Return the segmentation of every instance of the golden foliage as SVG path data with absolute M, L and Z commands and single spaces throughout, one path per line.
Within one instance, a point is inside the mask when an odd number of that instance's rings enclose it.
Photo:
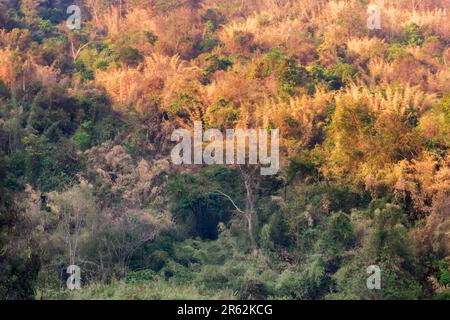
M 171 56 L 178 55 L 184 59 L 191 59 L 195 55 L 196 50 L 194 45 L 196 41 L 200 39 L 203 33 L 198 12 L 189 8 L 180 8 L 170 12 L 170 16 L 158 16 L 155 20 L 155 31 L 159 39 L 156 45 L 156 50 L 162 54 Z
M 255 114 L 255 118 L 260 120 L 258 125 L 265 128 L 279 128 L 283 138 L 283 143 L 287 148 L 288 154 L 294 154 L 301 149 L 320 142 L 314 139 L 321 139 L 316 135 L 320 134 L 319 130 L 325 126 L 325 120 L 328 111 L 333 102 L 334 97 L 334 93 L 328 93 L 321 89 L 313 96 L 305 96 L 292 98 L 288 101 L 270 99 L 266 99 L 264 103 L 256 108 Z
M 404 160 L 414 159 L 424 148 L 423 139 L 415 128 L 415 118 L 424 114 L 435 103 L 436 97 L 431 94 L 427 94 L 415 87 L 389 87 L 384 91 L 373 92 L 367 88 L 362 88 L 352 85 L 343 92 L 336 96 L 336 109 L 333 116 L 332 124 L 327 132 L 328 138 L 328 143 L 325 148 L 329 163 L 324 169 L 326 176 L 344 179 L 346 177 L 358 184 L 365 184 L 368 190 L 377 193 L 380 186 L 387 183 L 387 178 L 396 164 Z
M 389 175 L 388 180 L 393 186 L 397 197 L 404 201 L 409 196 L 416 210 L 423 213 L 430 214 L 434 208 L 433 207 L 434 199 L 443 195 L 450 195 L 450 158 L 446 159 L 438 159 L 428 152 L 424 152 L 419 158 L 408 161 L 403 161 L 397 164 L 391 174 Z
M 18 68 L 19 64 L 18 57 L 17 53 L 8 48 L 0 49 L 0 78 L 7 86 L 12 87 L 15 83 L 17 79 L 19 72 Z
M 351 38 L 347 43 L 347 49 L 348 53 L 356 58 L 361 58 L 365 60 L 373 61 L 375 59 L 384 59 L 385 54 L 387 49 L 387 45 L 384 40 L 376 38 L 363 37 L 365 38 Z
M 166 101 L 184 82 L 195 77 L 196 69 L 193 67 L 188 67 L 185 61 L 183 61 L 177 56 L 170 57 L 157 54 L 153 54 L 146 58 L 142 66 L 135 68 L 119 68 L 115 67 L 105 71 L 97 71 L 95 77 L 98 84 L 104 87 L 109 94 L 113 97 L 116 107 L 119 107 L 133 104 L 135 109 L 140 112 L 145 112 L 145 104 L 149 98 L 160 96 Z
M 136 69 L 129 68 L 121 69 L 115 68 L 107 71 L 98 71 L 96 74 L 96 82 L 105 88 L 108 93 L 118 105 L 126 105 L 136 101 L 141 97 L 142 91 L 138 89 L 143 77 L 141 73 Z
M 355 85 L 351 85 L 342 93 L 336 98 L 339 99 L 346 96 L 350 96 L 353 100 L 367 103 L 371 112 L 393 112 L 403 116 L 412 109 L 413 109 L 421 115 L 431 108 L 437 101 L 437 98 L 435 94 L 426 93 L 417 87 L 403 86 L 388 86 L 384 92 L 380 91 L 374 92 L 365 87 L 360 87 Z
M 31 74 L 31 80 L 39 82 L 46 87 L 51 87 L 55 85 L 58 81 L 58 77 L 59 73 L 57 69 L 53 66 L 45 66 L 35 63 L 32 58 L 31 61 L 27 61 L 25 65 L 27 68 L 27 73 L 29 79 Z
M 16 88 L 20 87 L 25 88 L 25 86 L 35 81 L 39 82 L 47 87 L 51 87 L 57 83 L 59 73 L 54 66 L 44 66 L 36 63 L 32 57 L 28 57 L 23 63 L 20 58 L 19 53 L 8 48 L 5 49 L 0 49 L 0 78 L 5 84 L 11 88 Z

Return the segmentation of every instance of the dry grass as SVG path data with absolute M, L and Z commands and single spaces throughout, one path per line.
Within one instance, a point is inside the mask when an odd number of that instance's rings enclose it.
M 17 53 L 13 51 L 9 48 L 0 49 L 0 78 L 7 86 L 12 87 L 15 83 L 19 74 L 18 66 L 20 65 Z
M 345 89 L 345 91 L 338 95 L 337 99 L 341 99 L 343 97 L 350 97 L 355 101 L 360 101 L 368 104 L 370 110 L 374 112 L 392 112 L 400 115 L 404 115 L 412 109 L 419 113 L 417 115 L 422 115 L 432 107 L 437 102 L 437 98 L 435 94 L 426 93 L 418 87 L 400 86 L 389 86 L 383 91 L 374 92 L 366 87 L 360 87 L 353 85 Z
M 301 64 L 318 63 L 330 69 L 338 62 L 343 49 L 347 58 L 360 70 L 362 81 L 357 82 L 359 86 L 367 85 L 373 90 L 390 90 L 394 84 L 400 87 L 415 88 L 440 95 L 449 90 L 450 73 L 448 66 L 450 51 L 441 43 L 426 42 L 422 48 L 411 46 L 407 47 L 402 58 L 387 60 L 389 43 L 393 38 L 402 36 L 405 26 L 415 23 L 445 39 L 449 37 L 448 24 L 447 0 L 412 2 L 408 0 L 378 0 L 373 2 L 379 5 L 382 13 L 382 30 L 375 35 L 366 29 L 367 6 L 359 1 L 325 0 L 316 1 L 264 0 L 259 1 L 241 0 L 232 1 L 204 0 L 196 10 L 183 4 L 164 14 L 158 13 L 154 8 L 141 6 L 129 11 L 119 20 L 117 7 L 110 8 L 100 20 L 112 39 L 127 38 L 120 34 L 120 30 L 126 28 L 128 35 L 144 30 L 153 30 L 160 38 L 154 47 L 135 40 L 132 44 L 146 55 L 145 61 L 139 68 L 115 69 L 96 73 L 97 83 L 103 85 L 113 96 L 117 104 L 140 104 L 149 96 L 157 97 L 166 106 L 174 102 L 181 91 L 195 94 L 204 107 L 209 107 L 222 98 L 249 111 L 266 99 L 276 98 L 279 84 L 272 76 L 263 79 L 252 77 L 250 72 L 257 67 L 259 57 L 272 48 L 278 48 L 287 55 L 296 57 Z M 247 60 L 237 61 L 230 72 L 216 72 L 212 78 L 212 83 L 202 86 L 198 84 L 198 71 L 190 67 L 197 64 L 192 44 L 204 35 L 204 22 L 202 18 L 208 9 L 218 9 L 226 16 L 225 23 L 219 27 L 215 34 L 223 45 L 212 52 L 224 55 L 236 54 L 244 56 Z M 402 94 L 409 94 L 406 88 Z
M 259 121 L 258 126 L 266 128 L 272 127 L 279 128 L 282 133 L 283 140 L 283 144 L 287 149 L 287 153 L 292 155 L 300 149 L 298 148 L 303 148 L 310 144 L 314 138 L 315 130 L 325 125 L 325 120 L 328 109 L 333 104 L 334 93 L 326 92 L 325 90 L 319 89 L 314 96 L 304 96 L 290 99 L 289 101 L 285 101 L 277 99 L 267 99 L 257 107 L 253 117 Z
M 26 61 L 21 61 L 18 52 L 12 50 L 8 48 L 0 49 L 0 79 L 9 87 L 13 89 L 20 87 L 24 89 L 31 83 L 36 81 L 47 87 L 53 87 L 58 81 L 59 71 L 53 66 L 44 66 L 36 63 L 31 55 Z
M 142 66 L 135 68 L 112 68 L 106 71 L 97 71 L 96 76 L 96 83 L 104 87 L 113 98 L 117 107 L 134 104 L 135 107 L 139 112 L 148 97 L 160 95 L 164 97 L 169 97 L 173 91 L 177 90 L 177 84 L 181 86 L 180 82 L 188 81 L 188 79 L 195 79 L 196 68 L 187 66 L 187 62 L 181 60 L 179 56 L 170 57 L 157 54 L 153 54 L 146 58 Z

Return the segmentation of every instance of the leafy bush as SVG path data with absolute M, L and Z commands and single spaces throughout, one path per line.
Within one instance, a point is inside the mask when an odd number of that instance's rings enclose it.
M 8 87 L 6 85 L 3 80 L 0 79 L 0 99 L 6 99 L 10 98 L 10 91 Z
M 314 261 L 308 265 L 306 269 L 300 273 L 297 273 L 286 271 L 280 276 L 277 292 L 279 296 L 299 300 L 311 300 L 318 299 L 327 289 L 329 280 L 326 275 L 323 265 L 320 261 Z
M 144 282 L 149 282 L 155 279 L 156 275 L 156 273 L 151 270 L 143 270 L 139 271 L 136 271 L 128 272 L 125 281 L 128 284 L 135 284 Z
M 403 36 L 404 42 L 410 45 L 421 46 L 424 42 L 425 39 L 422 31 L 419 25 L 413 23 L 407 26 L 406 26 L 403 32 Z
M 126 46 L 119 49 L 119 57 L 121 61 L 123 64 L 128 66 L 135 67 L 143 61 L 143 57 L 142 53 L 138 50 L 134 48 L 127 46 Z

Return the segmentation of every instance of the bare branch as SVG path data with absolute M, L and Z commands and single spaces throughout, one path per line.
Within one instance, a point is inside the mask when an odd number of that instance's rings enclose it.
M 240 209 L 233 200 L 230 196 L 219 190 L 214 191 L 216 192 L 210 192 L 207 194 L 220 195 L 226 198 L 230 201 L 237 211 L 243 214 L 245 214 L 245 212 Z

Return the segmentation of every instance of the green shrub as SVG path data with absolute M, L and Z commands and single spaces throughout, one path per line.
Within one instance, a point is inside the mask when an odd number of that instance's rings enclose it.
M 420 26 L 415 23 L 411 23 L 410 25 L 406 26 L 403 32 L 403 39 L 405 43 L 410 45 L 421 46 L 424 42 L 425 39 L 422 31 L 420 27 Z
M 358 70 L 351 64 L 345 63 L 344 61 L 340 60 L 339 62 L 334 65 L 332 72 L 333 76 L 340 80 L 340 83 L 345 84 L 349 84 L 351 81 L 355 80 L 358 73 Z
M 288 247 L 292 244 L 292 240 L 290 236 L 289 229 L 288 225 L 281 214 L 278 212 L 274 214 L 270 217 L 269 228 L 269 232 L 270 238 L 276 245 L 284 247 Z
M 119 57 L 122 63 L 128 66 L 136 67 L 138 65 L 142 62 L 144 57 L 140 51 L 134 48 L 127 46 L 126 46 L 119 49 Z
M 286 271 L 281 274 L 277 288 L 277 294 L 281 297 L 287 297 L 298 300 L 311 300 L 318 299 L 327 292 L 330 286 L 330 279 L 326 274 L 323 263 L 319 260 L 315 260 L 306 265 L 303 271 L 299 273 L 295 273 L 290 271 Z
M 10 97 L 10 91 L 8 87 L 6 85 L 3 80 L 0 79 L 0 99 L 9 99 Z
M 150 255 L 150 266 L 154 271 L 158 272 L 167 265 L 170 259 L 168 253 L 164 251 L 159 250 L 154 252 Z
M 229 286 L 229 281 L 233 279 L 231 279 L 223 272 L 223 268 L 219 266 L 209 266 L 205 266 L 199 276 L 198 280 L 198 284 L 203 286 L 208 289 L 219 289 L 224 288 Z
M 449 286 L 450 284 L 450 263 L 449 263 L 446 261 L 439 261 L 438 265 L 439 273 L 438 279 L 441 286 Z
M 92 122 L 90 121 L 86 121 L 81 124 L 81 125 L 79 129 L 77 130 L 72 138 L 74 142 L 77 147 L 84 151 L 85 150 L 91 147 L 92 144 L 90 132 L 92 129 Z
M 149 282 L 155 279 L 156 275 L 156 273 L 152 270 L 150 270 L 146 269 L 148 270 L 135 271 L 131 271 L 127 273 L 125 281 L 128 284 L 134 284 L 144 282 Z
M 245 281 L 245 282 L 239 291 L 239 298 L 242 300 L 262 300 L 267 298 L 270 294 L 268 289 L 265 283 L 262 281 L 258 279 L 253 279 L 251 280 Z

